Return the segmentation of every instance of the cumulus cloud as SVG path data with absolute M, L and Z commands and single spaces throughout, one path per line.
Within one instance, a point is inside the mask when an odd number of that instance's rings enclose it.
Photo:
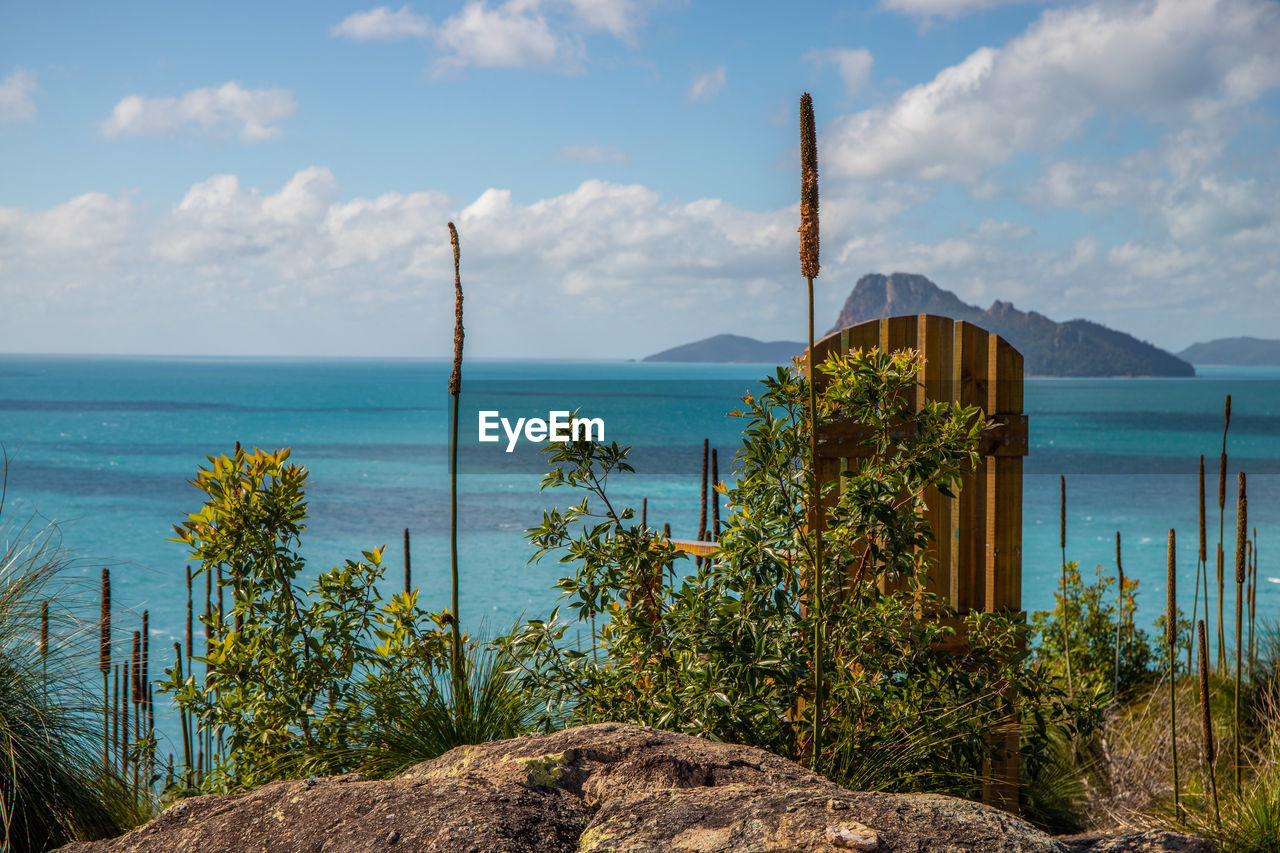
M 37 76 L 35 72 L 22 68 L 15 68 L 0 81 L 0 124 L 23 121 L 33 121 L 36 115 L 36 109 L 33 96 L 37 86 Z
M 237 129 L 243 141 L 259 141 L 279 135 L 278 123 L 293 115 L 296 109 L 293 93 L 286 89 L 247 89 L 234 81 L 218 86 L 193 90 L 179 97 L 150 98 L 139 95 L 129 95 L 117 103 L 110 116 L 100 123 L 101 132 L 108 137 L 142 134 L 170 135 L 193 132 L 215 134 Z
M 999 48 L 983 47 L 929 81 L 911 88 L 890 104 L 853 114 L 834 125 L 827 158 L 838 173 L 858 177 L 892 176 L 976 182 L 984 170 L 1004 163 L 1017 152 L 1046 152 L 1081 134 L 1095 115 L 1124 115 L 1151 122 L 1183 122 L 1216 115 L 1215 104 L 1243 105 L 1280 86 L 1280 6 L 1266 0 L 1155 0 L 1139 3 L 1102 2 L 1046 12 L 1025 33 Z
M 688 92 L 688 99 L 692 102 L 709 101 L 719 94 L 725 87 L 727 78 L 726 67 L 722 64 L 713 70 L 699 74 L 695 74 L 691 82 Z
M 493 68 L 546 68 L 569 72 L 577 71 L 585 54 L 582 35 L 602 31 L 633 46 L 646 9 L 635 0 L 510 0 L 491 7 L 486 0 L 467 0 L 459 10 L 434 27 L 428 18 L 413 13 L 407 4 L 396 12 L 385 6 L 354 13 L 330 29 L 330 35 L 362 41 L 390 41 L 408 38 L 429 38 L 440 52 L 432 67 L 435 74 L 446 74 L 470 66 Z
M 841 77 L 847 94 L 852 96 L 860 92 L 868 83 L 873 62 L 872 54 L 867 49 L 835 49 L 813 50 L 806 53 L 804 59 L 817 67 L 828 65 L 835 66 Z
M 407 5 L 396 11 L 385 6 L 354 13 L 330 29 L 331 36 L 345 37 L 358 41 L 394 41 L 409 38 L 422 38 L 427 36 L 430 31 L 430 22 L 428 18 L 414 14 Z
M 146 317 L 158 351 L 222 351 L 234 339 L 248 352 L 276 346 L 299 352 L 440 355 L 447 349 L 452 321 L 452 261 L 445 223 L 455 220 L 462 235 L 472 351 L 483 355 L 636 356 L 705 336 L 704 317 L 714 315 L 723 329 L 775 340 L 803 330 L 803 303 L 795 301 L 797 204 L 766 211 L 747 210 L 715 198 L 678 201 L 643 185 L 589 180 L 563 193 L 524 204 L 498 186 L 462 200 L 428 189 L 366 197 L 344 197 L 338 178 L 326 167 L 309 167 L 270 189 L 246 185 L 237 175 L 215 175 L 194 184 L 167 210 L 132 205 L 128 197 L 89 193 L 40 211 L 0 207 L 0 299 L 13 310 L 0 315 L 0 336 L 20 347 L 34 333 L 18 319 L 56 310 L 78 346 L 107 351 L 122 327 Z M 1241 329 L 1230 300 L 1255 306 L 1248 331 L 1257 335 L 1280 321 L 1280 305 L 1264 298 L 1280 266 L 1280 225 L 1273 216 L 1233 231 L 1199 225 L 1194 245 L 1165 234 L 1108 243 L 1105 234 L 1083 236 L 1055 250 L 1027 223 L 990 219 L 932 240 L 918 237 L 918 215 L 937 200 L 928 185 L 890 180 L 831 184 L 823 199 L 824 244 L 818 316 L 832 318 L 855 281 L 866 272 L 920 272 L 974 304 L 1003 298 L 1060 319 L 1087 315 L 1170 347 L 1191 342 L 1171 338 L 1180 317 L 1195 317 L 1197 332 L 1211 336 Z M 1274 186 L 1222 186 L 1217 192 L 1228 207 L 1238 193 L 1275 197 Z M 1165 310 L 1151 312 L 1150 293 L 1158 286 Z M 244 323 L 263 335 L 245 339 Z
M 643 7 L 634 0 L 566 0 L 568 6 L 572 11 L 580 26 L 588 30 L 606 31 L 618 38 L 630 43 L 635 43 L 637 29 L 643 18 Z
M 881 0 L 881 7 L 896 12 L 926 19 L 934 17 L 953 19 L 974 13 L 987 11 L 1002 6 L 1028 2 L 1030 0 Z
M 574 144 L 561 147 L 557 153 L 559 158 L 567 161 L 592 164 L 607 163 L 626 163 L 629 159 L 625 151 L 617 146 L 611 145 L 585 144 Z
M 437 72 L 449 71 L 470 65 L 495 68 L 540 67 L 575 62 L 575 49 L 571 41 L 555 33 L 544 16 L 538 12 L 536 4 L 530 5 L 514 0 L 491 10 L 484 1 L 466 3 L 462 10 L 444 21 L 439 28 L 436 39 L 438 44 L 451 53 L 435 63 Z
M 127 199 L 90 195 L 42 212 L 0 207 L 0 297 L 13 307 L 12 318 L 66 285 L 89 282 L 92 288 L 59 309 L 69 315 L 116 312 L 159 315 L 176 328 L 196 309 L 210 335 L 203 347 L 219 347 L 217 329 L 235 339 L 237 316 L 247 315 L 306 326 L 325 311 L 344 322 L 375 315 L 394 325 L 411 316 L 426 328 L 358 343 L 365 351 L 404 352 L 408 341 L 447 340 L 453 290 L 432 284 L 453 281 L 446 223 L 454 219 L 464 238 L 464 278 L 478 298 L 469 304 L 470 327 L 502 329 L 486 339 L 494 355 L 525 352 L 637 355 L 659 347 L 641 327 L 622 332 L 613 321 L 620 313 L 657 320 L 678 306 L 717 311 L 730 326 L 764 335 L 762 315 L 742 294 L 751 291 L 776 314 L 801 310 L 782 294 L 793 277 L 796 206 L 765 212 L 748 211 L 716 199 L 674 201 L 647 187 L 590 180 L 567 192 L 530 203 L 516 203 L 507 189 L 493 188 L 460 203 L 432 190 L 345 199 L 331 170 L 312 166 L 273 190 L 247 186 L 236 175 L 216 175 L 192 185 L 174 206 L 158 213 L 132 207 Z M 828 203 L 826 222 L 866 233 L 902 209 L 903 202 L 869 193 L 855 204 Z M 664 344 L 698 331 L 693 321 L 664 328 Z M 202 348 L 200 343 L 176 340 L 168 349 Z M 832 260 L 823 275 L 838 275 L 841 267 Z M 581 323 L 581 338 L 562 332 Z M 11 332 L 0 317 L 0 335 Z M 559 330 L 549 343 L 547 329 Z

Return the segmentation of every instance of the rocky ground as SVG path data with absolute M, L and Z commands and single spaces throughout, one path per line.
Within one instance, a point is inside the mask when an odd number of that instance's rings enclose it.
M 459 748 L 386 781 L 371 781 L 355 775 L 273 783 L 246 794 L 197 796 L 170 807 L 149 824 L 118 839 L 65 846 L 60 853 L 411 853 L 588 853 L 739 853 L 840 851 L 844 850 L 970 853 L 1123 853 L 1129 851 L 1209 853 L 1213 848 L 1199 838 L 1162 833 L 1053 839 L 1015 816 L 971 802 L 930 794 L 899 795 L 850 792 L 794 763 L 760 750 L 629 725 L 604 724 Z

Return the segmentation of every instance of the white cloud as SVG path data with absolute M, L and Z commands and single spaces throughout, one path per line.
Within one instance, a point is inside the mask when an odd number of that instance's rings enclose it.
M 796 249 L 797 205 L 757 213 L 712 197 L 680 202 L 645 186 L 591 180 L 558 195 L 523 204 L 501 187 L 459 201 L 431 189 L 346 198 L 330 169 L 311 166 L 274 188 L 249 187 L 235 175 L 217 175 L 192 185 L 173 207 L 156 212 L 120 197 L 89 193 L 41 211 L 0 207 L 0 302 L 13 309 L 0 314 L 0 337 L 19 349 L 42 346 L 26 319 L 47 312 L 65 331 L 62 345 L 106 352 L 143 339 L 155 351 L 262 351 L 441 355 L 447 350 L 452 320 L 452 265 L 446 223 L 455 220 L 462 235 L 470 353 L 485 355 L 636 356 L 705 336 L 705 316 L 715 316 L 721 329 L 770 339 L 799 338 L 805 328 Z M 832 319 L 855 281 L 866 272 L 919 272 L 980 306 L 999 298 L 1059 319 L 1088 316 L 1170 347 L 1191 316 L 1198 334 L 1262 333 L 1280 323 L 1280 303 L 1264 298 L 1280 264 L 1280 223 L 1275 219 L 1234 231 L 1198 225 L 1195 245 L 1166 234 L 1110 245 L 1101 231 L 1052 250 L 1032 223 L 978 219 L 972 227 L 928 241 L 917 237 L 919 213 L 937 200 L 926 185 L 880 180 L 833 185 L 823 193 L 823 273 L 817 283 L 821 323 Z M 1240 196 L 1279 197 L 1271 184 L 1222 184 L 1212 190 L 1229 209 Z M 1234 302 L 1253 306 L 1246 327 L 1229 307 Z M 1153 312 L 1151 293 L 1159 287 L 1162 309 Z
M 435 27 L 427 17 L 414 14 L 407 5 L 395 12 L 386 6 L 354 13 L 330 29 L 331 35 L 366 41 L 389 41 L 407 38 L 430 38 L 440 52 L 431 69 L 440 76 L 470 66 L 490 68 L 544 68 L 570 73 L 579 71 L 585 52 L 582 35 L 603 31 L 634 47 L 647 8 L 636 0 L 507 0 L 491 7 L 488 0 L 467 0 L 460 9 Z
M 726 67 L 722 64 L 715 69 L 704 73 L 695 75 L 688 90 L 688 99 L 692 102 L 709 101 L 721 92 L 725 88 L 727 78 Z
M 1167 282 L 1173 277 L 1185 272 L 1203 260 L 1201 253 L 1195 252 L 1187 252 L 1172 246 L 1165 248 L 1148 246 L 1132 243 L 1126 243 L 1108 250 L 1105 257 L 1109 263 L 1124 270 L 1127 274 L 1140 278 L 1163 282 Z
M 14 208 L 0 208 L 0 258 L 21 256 L 25 254 L 44 259 L 64 253 L 87 252 L 97 254 L 115 249 L 127 235 L 133 207 L 128 198 L 113 198 L 101 193 L 92 192 L 80 195 L 56 206 L 29 214 Z
M 836 172 L 851 176 L 888 176 L 977 181 L 985 169 L 1005 163 L 1015 152 L 1045 152 L 1080 134 L 1096 115 L 1121 115 L 1147 121 L 1180 123 L 1218 115 L 1220 104 L 1241 106 L 1280 86 L 1280 6 L 1266 0 L 1152 0 L 1139 3 L 1100 2 L 1047 12 L 1022 35 L 1000 48 L 980 47 L 960 63 L 938 73 L 934 79 L 909 89 L 891 104 L 857 113 L 835 124 L 828 156 Z
M 803 58 L 817 67 L 825 65 L 835 65 L 842 79 L 846 93 L 851 96 L 860 92 L 868 83 L 873 62 L 872 54 L 867 49 L 860 48 L 856 49 L 833 49 L 813 50 L 806 53 Z
M 278 123 L 291 116 L 296 110 L 293 93 L 286 89 L 246 89 L 233 81 L 220 86 L 193 90 L 179 97 L 146 98 L 140 95 L 127 96 L 117 103 L 110 116 L 99 124 L 103 135 L 109 137 L 136 134 L 153 134 L 170 135 L 184 132 L 223 133 L 229 128 L 238 129 L 241 139 L 248 141 L 264 140 L 279 135 Z
M 443 22 L 437 31 L 436 42 L 452 53 L 436 62 L 436 72 L 444 72 L 471 65 L 494 68 L 547 67 L 557 64 L 571 63 L 575 60 L 573 43 L 553 32 L 546 18 L 537 12 L 537 5 L 513 0 L 495 9 L 490 9 L 483 0 L 472 0 L 464 5 L 463 9 Z
M 617 146 L 592 144 L 575 144 L 563 146 L 558 152 L 558 156 L 562 159 L 574 162 L 595 164 L 602 163 L 626 163 L 629 159 L 625 151 Z
M 0 124 L 23 121 L 33 121 L 36 115 L 36 109 L 33 95 L 37 87 L 37 76 L 35 72 L 20 67 L 14 69 L 0 81 Z
M 584 29 L 606 31 L 630 44 L 635 42 L 635 32 L 643 18 L 643 8 L 634 0 L 565 0 Z
M 393 41 L 408 38 L 422 38 L 427 36 L 430 31 L 430 22 L 428 18 L 414 14 L 407 5 L 395 12 L 388 7 L 384 6 L 354 13 L 330 29 L 331 36 L 345 37 L 359 41 Z
M 1002 6 L 1028 2 L 1028 0 L 880 0 L 882 8 L 908 15 L 924 18 L 938 17 L 953 19 L 974 13 L 987 11 Z

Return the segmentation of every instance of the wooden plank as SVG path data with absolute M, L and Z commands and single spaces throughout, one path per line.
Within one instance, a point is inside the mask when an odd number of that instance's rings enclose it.
M 916 348 L 918 343 L 918 315 L 905 315 L 881 319 L 879 323 L 879 347 L 882 353 L 893 353 L 903 350 Z M 891 577 L 880 576 L 879 587 L 883 593 L 891 593 L 908 589 L 913 579 L 906 577 Z M 914 406 L 917 402 L 913 394 L 910 404 Z
M 988 744 L 992 754 L 984 763 L 983 803 L 1015 814 L 1019 813 L 1019 738 L 1017 717 L 1011 704 L 1007 716 L 988 734 Z
M 987 484 L 986 536 L 988 544 L 985 576 L 983 608 L 988 612 L 1019 610 L 1021 606 L 1021 545 L 1023 460 L 1019 457 L 987 457 L 986 462 Z
M 942 401 L 951 401 L 953 397 L 950 386 L 951 374 L 954 357 L 954 321 L 933 315 L 921 314 L 917 319 L 918 338 L 915 346 L 924 358 L 924 364 L 918 377 L 919 384 L 916 410 L 920 409 L 925 400 Z
M 987 546 L 984 577 L 984 609 L 989 612 L 1020 609 L 1021 576 L 1022 482 L 1022 460 L 1020 456 L 992 456 L 987 459 L 986 522 Z M 989 414 L 1022 414 L 1022 357 L 1007 342 L 992 334 L 988 342 L 988 398 L 986 407 Z
M 989 340 L 988 360 L 992 366 L 992 375 L 997 376 L 997 380 L 989 383 L 986 409 L 989 415 L 1004 414 L 1022 414 L 1024 405 L 1023 398 L 1024 385 L 1023 378 L 1023 356 L 1004 339 L 992 334 Z
M 839 441 L 840 435 L 848 430 L 849 424 L 827 424 L 820 429 L 820 440 L 819 455 L 823 460 L 822 476 L 840 478 L 840 474 L 852 466 L 849 454 L 851 449 L 859 456 L 866 456 L 855 448 L 851 448 L 850 443 Z M 880 345 L 880 323 L 876 319 L 843 329 L 829 336 L 836 351 L 843 355 L 859 351 L 869 351 Z M 841 593 L 849 588 L 848 583 L 856 566 L 856 562 L 845 569 L 846 584 L 842 586 Z M 825 443 L 834 439 L 832 444 Z M 838 494 L 832 499 L 838 499 Z M 855 561 L 857 553 L 855 548 Z
M 720 550 L 719 542 L 676 539 L 669 539 L 669 543 L 676 550 L 696 556 L 715 556 Z
M 950 402 L 951 398 L 951 375 L 954 358 L 954 322 L 946 318 L 922 314 L 917 319 L 917 348 L 924 360 L 917 377 L 918 381 L 916 411 L 928 401 Z M 934 538 L 925 554 L 927 567 L 922 586 L 930 593 L 949 599 L 951 589 L 952 513 L 952 500 L 943 496 L 935 487 L 925 491 L 926 515 Z
M 953 541 L 951 592 L 952 603 L 961 613 L 984 606 L 983 570 L 986 560 L 986 490 L 987 482 L 986 459 L 982 458 L 974 471 L 962 477 L 960 496 L 953 503 L 952 515 Z M 952 390 L 955 401 L 963 405 L 983 406 L 987 405 L 989 333 L 962 320 L 954 323 Z
M 989 612 L 1019 611 L 1021 586 L 1022 455 L 987 456 L 986 532 L 987 542 L 984 599 L 984 608 Z M 1019 779 L 1019 750 L 1018 723 L 1013 695 L 1006 696 L 1006 717 L 989 735 L 992 752 L 988 781 L 984 786 L 984 803 L 1017 812 Z M 988 340 L 988 384 L 985 408 L 990 417 L 1021 415 L 1023 406 L 1023 365 L 1021 355 L 1001 338 L 992 334 Z
M 917 331 L 918 315 L 905 315 L 896 317 L 881 319 L 879 323 L 879 347 L 882 352 L 891 353 L 906 349 L 915 349 L 918 342 Z

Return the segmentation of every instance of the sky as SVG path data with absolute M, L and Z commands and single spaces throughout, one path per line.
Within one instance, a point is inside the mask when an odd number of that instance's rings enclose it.
M 718 333 L 802 341 L 806 328 L 805 284 L 798 265 L 798 99 L 812 93 L 818 126 L 822 271 L 815 284 L 819 333 L 830 325 L 858 278 L 867 273 L 917 272 L 983 308 L 999 298 L 1059 320 L 1087 317 L 1175 351 L 1197 341 L 1239 335 L 1280 338 L 1280 4 L 1277 0 L 1013 0 L 880 0 L 796 3 L 674 0 L 426 0 L 380 7 L 347 2 L 86 3 L 0 0 L 0 353 L 63 353 L 446 357 L 452 348 L 453 272 L 447 222 L 459 230 L 469 358 L 634 358 Z

